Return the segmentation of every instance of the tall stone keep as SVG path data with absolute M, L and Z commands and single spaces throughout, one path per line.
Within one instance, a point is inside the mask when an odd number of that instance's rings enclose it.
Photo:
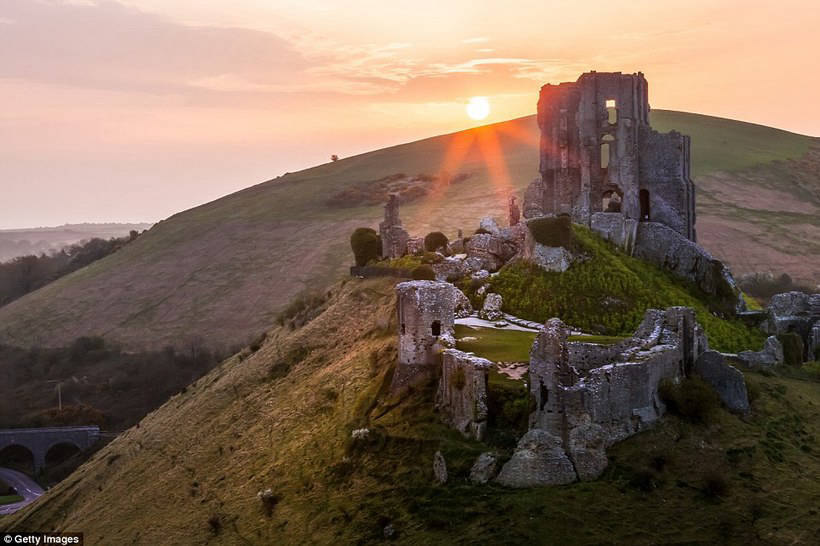
M 581 75 L 577 81 L 543 86 L 540 92 L 537 117 L 540 130 L 540 176 L 530 185 L 525 196 L 524 213 L 526 218 L 548 215 L 569 214 L 576 223 L 590 225 L 592 215 L 598 213 L 617 213 L 628 219 L 663 223 L 688 239 L 695 241 L 695 192 L 690 176 L 690 138 L 673 131 L 663 134 L 652 130 L 649 121 L 648 84 L 642 73 L 633 74 L 589 72 Z
M 384 221 L 379 224 L 380 236 L 382 243 L 382 256 L 386 258 L 397 258 L 406 254 L 409 235 L 402 227 L 399 215 L 399 199 L 397 194 L 390 194 L 385 209 Z
M 394 388 L 415 382 L 418 378 L 430 376 L 441 363 L 441 351 L 454 345 L 454 320 L 456 301 L 455 294 L 457 289 L 450 283 L 424 280 L 404 282 L 396 285 L 399 336 L 398 361 L 392 384 Z

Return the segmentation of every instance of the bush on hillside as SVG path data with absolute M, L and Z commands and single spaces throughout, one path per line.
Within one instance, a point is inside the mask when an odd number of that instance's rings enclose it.
M 787 274 L 783 273 L 777 277 L 770 273 L 755 273 L 744 275 L 739 278 L 738 284 L 744 292 L 760 300 L 765 304 L 775 294 L 792 291 L 799 291 L 808 293 L 817 292 L 810 287 L 798 284 Z
M 642 319 L 647 308 L 663 309 L 670 306 L 688 306 L 695 309 L 697 319 L 708 335 L 710 346 L 725 352 L 737 352 L 748 349 L 755 350 L 761 349 L 765 336 L 761 331 L 745 324 L 738 319 L 728 319 L 715 316 L 708 306 L 713 298 L 656 266 L 629 256 L 617 249 L 583 226 L 573 226 L 575 244 L 587 257 L 584 261 L 575 262 L 565 273 L 547 272 L 536 265 L 523 261 L 517 261 L 506 265 L 490 282 L 489 291 L 499 293 L 503 298 L 506 310 L 512 314 L 530 320 L 541 322 L 554 316 L 587 332 L 609 335 L 631 335 Z
M 709 385 L 699 378 L 686 378 L 678 383 L 666 380 L 661 382 L 658 389 L 658 395 L 666 405 L 669 411 L 695 424 L 708 424 L 714 412 L 719 408 L 720 402 L 716 393 Z
M 373 260 L 377 260 L 381 255 L 382 249 L 381 240 L 377 232 L 370 228 L 359 227 L 351 234 L 350 242 L 357 266 L 363 266 Z
M 412 278 L 415 280 L 434 280 L 436 279 L 434 270 L 428 265 L 424 264 L 417 267 L 412 270 Z
M 799 366 L 803 363 L 804 346 L 803 341 L 799 334 L 793 332 L 789 332 L 776 336 L 783 346 L 784 360 L 785 364 L 792 366 Z
M 441 248 L 446 248 L 449 242 L 447 237 L 443 233 L 436 231 L 427 234 L 424 239 L 424 249 L 430 252 L 434 252 Z
M 556 217 L 545 217 L 533 219 L 526 224 L 535 241 L 543 245 L 551 247 L 563 247 L 569 249 L 573 242 L 573 233 L 571 219 L 568 215 L 563 215 Z

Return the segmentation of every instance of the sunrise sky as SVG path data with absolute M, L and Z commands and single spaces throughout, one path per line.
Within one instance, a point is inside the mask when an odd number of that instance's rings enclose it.
M 740 119 L 820 136 L 820 7 L 813 1 L 555 1 L 352 1 L 344 2 L 245 0 L 0 0 L 0 229 L 89 221 L 153 221 L 277 175 L 327 161 L 331 153 L 343 156 L 477 125 L 464 111 L 470 96 L 487 96 L 493 110 L 482 124 L 532 114 L 542 83 L 575 80 L 583 70 L 644 72 L 649 81 L 651 106 Z

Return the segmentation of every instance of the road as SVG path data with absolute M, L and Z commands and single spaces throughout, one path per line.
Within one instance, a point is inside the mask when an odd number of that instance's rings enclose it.
M 10 514 L 20 509 L 29 504 L 41 496 L 44 492 L 42 488 L 28 476 L 22 473 L 9 469 L 0 467 L 0 478 L 9 485 L 15 488 L 20 496 L 25 500 L 16 503 L 5 505 L 0 505 L 0 515 Z

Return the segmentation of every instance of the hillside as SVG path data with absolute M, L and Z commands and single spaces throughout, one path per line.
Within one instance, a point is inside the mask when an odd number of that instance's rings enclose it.
M 459 228 L 472 231 L 481 215 L 505 215 L 505 195 L 512 190 L 520 193 L 537 173 L 537 129 L 533 115 L 524 118 L 378 150 L 277 178 L 163 220 L 128 248 L 0 309 L 0 342 L 23 346 L 38 343 L 54 346 L 67 345 L 80 335 L 103 335 L 132 348 L 159 348 L 167 344 L 182 345 L 199 336 L 218 347 L 249 339 L 269 326 L 278 311 L 298 292 L 323 288 L 343 274 L 351 260 L 347 240 L 354 227 L 377 224 L 382 213 L 380 205 L 339 206 L 343 192 L 387 184 L 385 178 L 395 174 L 469 176 L 448 186 L 432 176 L 432 192 L 402 209 L 403 221 L 411 232 L 423 234 L 435 227 L 451 234 Z M 660 130 L 677 129 L 693 136 L 693 169 L 699 189 L 697 226 L 701 244 L 732 265 L 735 271 L 786 271 L 798 280 L 817 284 L 820 256 L 820 144 L 817 139 L 750 124 L 704 116 L 659 110 L 653 112 L 653 125 Z
M 420 389 L 403 400 L 390 400 L 383 395 L 395 358 L 395 304 L 391 282 L 349 279 L 334 287 L 308 324 L 292 331 L 282 326 L 269 331 L 267 342 L 256 352 L 246 350 L 225 362 L 109 444 L 82 467 L 28 508 L 0 522 L 0 529 L 84 530 L 87 544 L 138 543 L 150 544 L 371 543 L 382 541 L 385 526 L 392 525 L 398 544 L 483 543 L 702 543 L 814 543 L 820 535 L 820 519 L 816 517 L 820 491 L 813 477 L 820 473 L 820 423 L 816 418 L 820 382 L 748 374 L 754 400 L 752 416 L 742 419 L 719 409 L 708 425 L 693 425 L 671 415 L 650 431 L 635 436 L 610 450 L 610 467 L 600 480 L 566 486 L 520 490 L 468 485 L 465 477 L 476 455 L 487 448 L 442 427 L 432 409 L 432 392 Z M 446 457 L 451 479 L 445 487 L 432 486 L 432 454 L 440 448 Z M 364 440 L 352 440 L 350 431 L 366 427 L 370 431 Z M 267 503 L 256 494 L 270 488 Z

